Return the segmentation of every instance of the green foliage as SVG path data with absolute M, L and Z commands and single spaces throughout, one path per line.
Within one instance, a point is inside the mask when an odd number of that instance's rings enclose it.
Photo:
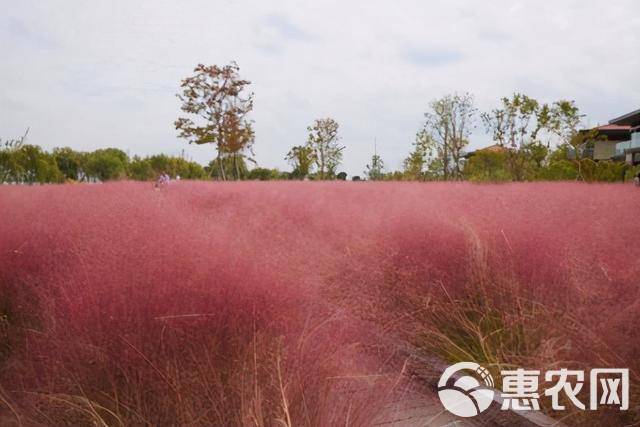
M 20 165 L 18 156 L 16 153 L 17 150 L 12 147 L 7 147 L 0 149 L 0 183 L 16 183 L 20 181 L 22 174 L 22 165 Z
M 514 93 L 510 98 L 506 97 L 502 98 L 500 107 L 481 115 L 487 131 L 498 145 L 505 148 L 506 167 L 511 178 L 516 181 L 531 179 L 536 179 L 536 173 L 544 159 L 539 157 L 543 152 L 539 137 L 541 131 L 559 132 L 567 122 L 571 113 L 577 114 L 577 110 L 570 110 L 575 105 L 563 101 L 555 104 L 553 109 L 547 104 L 541 104 L 536 100 L 520 93 Z M 567 108 L 561 111 L 555 108 L 557 104 Z
M 85 172 L 88 178 L 101 181 L 117 180 L 125 178 L 129 161 L 128 155 L 121 150 L 114 148 L 107 148 L 105 149 L 99 149 L 86 155 L 85 164 Z
M 32 184 L 35 183 L 57 183 L 62 182 L 64 178 L 57 165 L 52 155 L 42 150 L 39 146 L 33 145 L 24 145 L 16 152 L 23 171 L 21 182 Z
M 139 181 L 145 181 L 152 180 L 156 177 L 156 173 L 153 168 L 148 158 L 141 158 L 138 156 L 134 156 L 129 165 L 128 174 L 131 179 Z
M 610 161 L 591 162 L 594 167 L 586 172 L 585 180 L 589 182 L 620 182 L 625 180 L 626 170 L 630 167 L 626 163 Z
M 625 178 L 624 176 L 625 181 L 632 181 L 640 172 L 640 165 L 632 166 L 629 165 L 626 169 L 625 172 Z
M 183 79 L 181 83 L 181 93 L 177 95 L 182 103 L 181 110 L 189 116 L 178 118 L 174 123 L 179 137 L 187 139 L 189 143 L 202 144 L 212 143 L 216 145 L 219 158 L 232 159 L 232 169 L 227 169 L 226 161 L 221 160 L 218 166 L 219 178 L 224 180 L 231 175 L 240 180 L 246 173 L 246 168 L 242 170 L 239 157 L 245 157 L 244 152 L 251 152 L 255 137 L 251 120 L 247 118 L 253 107 L 253 93 L 246 93 L 251 82 L 240 78 L 238 65 L 234 62 L 224 66 L 198 64 L 194 69 L 194 75 Z
M 178 177 L 185 179 L 204 179 L 207 175 L 204 169 L 198 163 L 188 161 L 180 157 L 173 157 L 162 154 L 151 156 L 146 159 L 154 176 L 157 176 L 163 172 L 174 178 Z
M 524 94 L 518 93 L 514 93 L 510 98 L 506 97 L 501 99 L 502 106 L 487 113 L 483 113 L 481 116 L 487 131 L 491 134 L 494 141 L 498 144 L 502 146 L 517 150 L 524 145 L 536 141 L 538 133 L 549 125 L 549 106 L 545 104 L 541 105 L 538 101 Z
M 386 181 L 403 181 L 410 180 L 412 179 L 408 179 L 404 172 L 400 171 L 392 171 L 394 172 L 389 172 L 383 175 L 382 179 Z
M 333 118 L 326 118 L 322 119 L 316 119 L 313 124 L 307 128 L 308 134 L 307 146 L 313 150 L 313 159 L 318 170 L 317 174 L 317 178 L 321 180 L 327 179 L 331 179 L 335 177 L 336 169 L 342 161 L 342 152 L 345 147 L 339 144 L 340 138 L 338 134 L 339 125 Z
M 179 175 L 184 179 L 189 179 L 193 180 L 206 179 L 207 175 L 204 169 L 201 165 L 196 162 L 183 160 L 185 159 L 178 158 L 177 162 L 178 164 L 177 170 Z
M 220 157 L 212 160 L 205 169 L 207 174 L 211 177 L 221 180 L 225 180 L 227 176 L 236 176 L 237 174 L 238 179 L 243 179 L 247 177 L 248 173 L 248 169 L 245 161 L 243 157 L 228 156 Z
M 316 160 L 313 147 L 308 145 L 304 146 L 294 146 L 287 154 L 285 158 L 293 167 L 292 175 L 297 178 L 302 179 L 306 178 L 310 173 Z
M 486 150 L 479 150 L 468 160 L 463 171 L 466 179 L 473 181 L 484 181 L 495 182 L 508 181 L 512 180 L 512 176 L 509 171 L 507 165 L 507 160 L 505 152 L 498 152 Z
M 541 180 L 560 181 L 575 180 L 577 177 L 577 170 L 574 163 L 570 161 L 561 159 L 556 161 L 549 162 L 548 166 L 541 171 Z
M 287 179 L 287 177 L 282 174 L 278 169 L 274 169 L 262 168 L 258 167 L 251 170 L 248 174 L 247 179 L 252 180 L 268 181 L 271 180 Z
M 402 179 L 409 180 L 424 180 L 435 179 L 438 175 L 438 171 L 442 171 L 443 167 L 442 158 L 436 155 L 438 151 L 435 140 L 432 137 L 424 128 L 416 134 L 416 138 L 413 144 L 414 149 L 410 153 L 403 163 L 403 175 Z
M 364 172 L 368 179 L 374 181 L 383 179 L 384 175 L 384 163 L 382 159 L 379 155 L 375 154 L 372 157 L 371 164 L 366 166 L 366 171 Z
M 53 156 L 43 150 L 39 146 L 19 143 L 11 146 L 5 145 L 0 151 L 0 174 L 1 182 L 33 184 L 38 183 L 58 183 L 64 181 L 64 176 L 60 171 Z
M 64 175 L 66 179 L 73 180 L 79 180 L 84 176 L 83 159 L 83 154 L 68 147 L 57 147 L 53 149 L 53 156 L 60 172 Z
M 425 115 L 426 120 L 423 132 L 427 133 L 432 137 L 433 145 L 432 155 L 439 160 L 428 165 L 433 173 L 441 176 L 445 179 L 458 179 L 462 178 L 463 158 L 463 150 L 470 143 L 468 139 L 475 125 L 475 118 L 477 111 L 474 105 L 474 97 L 469 93 L 461 94 L 450 94 L 434 100 L 429 104 L 430 110 Z

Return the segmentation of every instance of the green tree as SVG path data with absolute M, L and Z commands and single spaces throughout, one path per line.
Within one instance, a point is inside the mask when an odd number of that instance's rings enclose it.
M 69 147 L 57 147 L 53 149 L 53 156 L 59 169 L 65 177 L 67 179 L 74 180 L 78 180 L 82 179 L 84 175 L 83 164 L 83 155 Z
M 26 144 L 21 146 L 13 154 L 18 167 L 17 169 L 18 173 L 14 178 L 14 182 L 31 184 L 38 183 L 58 183 L 63 182 L 64 176 L 60 171 L 52 155 L 47 153 L 38 146 Z
M 196 180 L 208 178 L 204 168 L 200 164 L 196 162 L 190 161 L 180 158 L 175 158 L 176 166 L 175 168 L 176 174 L 175 176 L 179 176 L 184 179 Z M 239 170 L 239 164 L 236 164 L 236 170 Z
M 525 180 L 537 180 L 541 178 L 541 174 L 548 156 L 549 152 L 548 146 L 538 141 L 533 141 L 533 142 L 523 145 L 517 155 L 523 158 L 520 163 L 523 165 L 523 174 Z M 511 156 L 511 153 L 506 154 Z
M 442 169 L 442 175 L 444 179 L 460 179 L 462 175 L 462 165 L 464 149 L 468 144 L 468 139 L 475 125 L 475 118 L 477 111 L 474 105 L 474 98 L 470 93 L 448 95 L 430 102 L 430 111 L 425 113 L 426 122 L 424 127 L 433 137 Z
M 122 150 L 115 148 L 108 148 L 104 149 L 99 149 L 87 154 L 84 162 L 85 173 L 89 179 L 95 179 L 101 181 L 117 180 L 126 177 L 129 160 L 128 155 Z
M 470 157 L 465 166 L 464 171 L 465 178 L 472 181 L 484 181 L 493 182 L 508 181 L 513 180 L 507 164 L 507 154 L 503 151 L 479 150 Z
M 413 149 L 408 156 L 403 162 L 403 172 L 407 180 L 425 180 L 428 174 L 427 174 L 425 169 L 433 159 L 435 148 L 435 143 L 429 132 L 425 129 L 423 129 L 416 134 L 416 138 L 413 144 Z
M 583 172 L 584 167 L 589 168 L 594 161 L 585 154 L 592 151 L 595 143 L 600 140 L 606 140 L 606 136 L 600 135 L 597 129 L 593 129 L 588 131 L 581 131 L 583 115 L 580 112 L 574 101 L 562 100 L 554 103 L 551 113 L 550 128 L 553 133 L 560 137 L 561 145 L 569 146 L 572 153 L 570 160 L 574 163 L 577 172 L 576 177 L 577 180 L 585 180 L 585 176 Z
M 292 175 L 301 179 L 308 177 L 313 167 L 315 160 L 315 156 L 314 149 L 308 145 L 306 146 L 294 146 L 287 154 L 285 158 L 291 165 L 293 168 Z
M 142 158 L 138 156 L 134 156 L 129 165 L 128 172 L 128 177 L 135 180 L 142 181 L 147 181 L 155 179 L 157 175 L 152 166 L 148 158 Z
M 267 181 L 272 180 L 284 179 L 281 173 L 278 169 L 271 169 L 257 167 L 253 169 L 248 173 L 248 179 L 253 180 Z
M 624 181 L 627 170 L 632 168 L 631 166 L 625 162 L 619 162 L 607 160 L 608 161 L 602 161 L 594 162 L 595 167 L 589 180 L 591 181 L 608 182 Z
M 248 175 L 248 169 L 246 163 L 243 158 L 236 159 L 229 157 L 220 157 L 211 161 L 205 169 L 208 176 L 215 178 L 219 178 L 223 176 L 233 176 L 237 172 L 240 178 L 238 179 L 242 179 Z
M 17 183 L 22 175 L 22 166 L 19 161 L 18 151 L 22 146 L 26 140 L 29 130 L 27 129 L 24 135 L 18 138 L 4 140 L 0 139 L 0 183 L 8 183 L 12 182 Z
M 181 157 L 175 157 L 162 154 L 142 158 L 135 156 L 130 163 L 128 169 L 128 174 L 130 178 L 137 180 L 152 180 L 157 178 L 161 173 L 165 173 L 174 178 L 179 177 L 183 179 L 203 179 L 207 178 L 207 174 L 202 166 L 195 162 L 188 161 Z
M 402 171 L 394 171 L 392 172 L 384 173 L 382 179 L 386 181 L 404 181 L 408 179 L 407 175 Z
M 366 171 L 364 172 L 368 179 L 374 181 L 378 180 L 382 180 L 384 176 L 384 163 L 381 157 L 376 153 L 372 157 L 371 164 L 366 165 Z
M 564 144 L 552 151 L 551 151 L 547 159 L 547 163 L 541 171 L 541 179 L 548 180 L 561 180 L 559 181 L 573 180 L 577 179 L 577 169 L 571 159 L 569 158 L 573 156 L 571 146 Z
M 341 163 L 342 157 L 342 152 L 345 147 L 339 144 L 340 138 L 338 134 L 339 125 L 334 119 L 328 118 L 315 120 L 313 125 L 306 128 L 309 132 L 307 146 L 313 150 L 313 158 L 318 170 L 319 179 L 323 180 L 334 176 L 337 166 Z
M 180 86 L 182 92 L 177 95 L 182 103 L 181 109 L 190 116 L 178 118 L 174 123 L 180 137 L 187 139 L 189 143 L 202 144 L 212 143 L 216 145 L 218 166 L 210 169 L 219 173 L 218 177 L 225 181 L 229 175 L 241 180 L 242 168 L 240 164 L 245 152 L 251 150 L 255 138 L 252 123 L 247 117 L 253 107 L 253 93 L 247 93 L 247 89 L 251 82 L 240 78 L 238 65 L 233 61 L 231 64 L 221 67 L 216 65 L 208 66 L 201 64 L 195 67 L 193 76 L 183 79 Z M 231 157 L 231 169 L 227 167 L 226 158 Z
M 491 134 L 494 141 L 499 145 L 507 149 L 505 152 L 509 171 L 514 180 L 520 181 L 525 179 L 530 158 L 521 151 L 526 147 L 539 142 L 538 136 L 541 131 L 550 129 L 552 112 L 550 107 L 546 104 L 541 105 L 538 101 L 523 94 L 516 93 L 510 98 L 502 98 L 500 107 L 481 115 L 487 131 Z

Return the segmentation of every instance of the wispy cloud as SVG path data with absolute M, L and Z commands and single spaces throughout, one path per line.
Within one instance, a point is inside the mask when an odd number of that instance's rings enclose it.
M 23 45 L 27 45 L 31 48 L 40 49 L 53 49 L 59 46 L 54 39 L 49 36 L 38 31 L 33 30 L 23 22 L 17 19 L 8 17 L 4 19 L 0 19 L 0 32 L 4 33 L 15 41 Z
M 419 66 L 426 67 L 447 65 L 448 64 L 457 62 L 463 59 L 463 55 L 459 52 L 454 50 L 447 50 L 410 48 L 404 51 L 403 58 L 410 63 Z
M 601 1 L 531 2 L 509 0 L 436 2 L 405 0 L 401 9 L 390 2 L 367 2 L 367 7 L 338 0 L 296 1 L 268 2 L 255 0 L 168 2 L 113 0 L 104 3 L 69 0 L 62 2 L 13 1 L 0 16 L 0 44 L 2 51 L 0 74 L 0 132 L 17 136 L 29 125 L 33 142 L 49 148 L 65 144 L 82 150 L 114 145 L 139 154 L 170 152 L 186 145 L 176 138 L 173 122 L 180 113 L 176 92 L 180 80 L 191 73 L 194 63 L 224 64 L 233 59 L 240 64 L 242 77 L 252 81 L 257 103 L 253 112 L 257 137 L 256 157 L 262 166 L 288 168 L 283 154 L 306 138 L 306 128 L 315 117 L 330 116 L 339 121 L 346 149 L 343 170 L 360 175 L 363 167 L 371 158 L 373 136 L 377 137 L 379 153 L 390 169 L 400 167 L 419 126 L 428 101 L 449 92 L 468 90 L 475 94 L 479 110 L 493 109 L 501 97 L 520 90 L 546 103 L 563 98 L 574 99 L 594 123 L 604 123 L 613 116 L 638 108 L 640 89 L 637 57 L 626 54 L 635 50 L 640 27 L 640 1 L 619 0 L 603 9 Z M 212 157 L 211 147 L 187 146 L 186 151 L 205 164 Z M 481 129 L 471 137 L 472 148 L 490 144 L 489 138 Z M 582 23 L 595 21 L 602 24 L 594 27 Z
M 293 40 L 304 41 L 312 40 L 313 38 L 309 33 L 292 23 L 286 16 L 278 14 L 270 14 L 265 19 L 265 24 L 279 33 L 282 37 Z
M 505 43 L 513 40 L 512 36 L 504 32 L 492 30 L 484 31 L 479 32 L 477 37 L 481 40 L 492 43 L 500 44 L 501 43 Z

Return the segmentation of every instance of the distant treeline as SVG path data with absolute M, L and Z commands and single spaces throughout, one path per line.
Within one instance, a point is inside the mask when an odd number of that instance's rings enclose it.
M 37 145 L 25 144 L 27 134 L 19 138 L 0 142 L 0 183 L 58 183 L 70 181 L 93 182 L 127 179 L 144 181 L 157 179 L 160 174 L 167 173 L 171 178 L 233 180 L 347 180 L 347 173 L 339 172 L 346 147 L 342 142 L 339 122 L 329 117 L 316 119 L 307 128 L 307 142 L 291 147 L 284 158 L 292 168 L 290 172 L 258 167 L 248 168 L 247 163 L 255 165 L 252 148 L 255 141 L 253 122 L 247 117 L 253 106 L 253 93 L 245 93 L 250 82 L 239 77 L 237 64 L 233 63 L 224 67 L 198 65 L 194 75 L 182 81 L 180 98 L 184 115 L 174 122 L 178 136 L 194 144 L 211 146 L 216 155 L 207 166 L 179 157 L 160 154 L 146 157 L 132 156 L 117 148 L 106 148 L 88 152 L 79 152 L 67 147 L 54 149 L 49 153 Z M 497 108 L 480 114 L 470 93 L 445 95 L 430 102 L 421 128 L 417 131 L 409 153 L 404 159 L 400 170 L 388 170 L 373 143 L 373 155 L 363 171 L 363 179 L 374 181 L 466 181 L 487 182 L 575 180 L 615 182 L 631 179 L 640 169 L 619 161 L 594 161 L 591 155 L 597 142 L 605 138 L 595 129 L 585 129 L 583 115 L 574 101 L 560 100 L 548 104 L 518 93 L 500 99 Z M 480 122 L 491 137 L 494 145 L 472 152 L 468 151 L 469 139 Z M 362 179 L 357 175 L 350 178 L 356 182 Z
M 298 179 L 315 180 L 326 179 L 347 180 L 347 173 L 341 172 L 320 177 L 319 173 L 300 174 L 296 168 L 291 172 L 259 167 L 248 168 L 244 159 L 214 159 L 206 167 L 180 157 L 161 154 L 144 157 L 130 156 L 118 148 L 106 148 L 88 152 L 76 151 L 68 147 L 56 148 L 49 152 L 36 145 L 7 141 L 0 148 L 0 183 L 21 184 L 80 182 L 100 182 L 118 180 L 128 180 L 149 181 L 157 179 L 162 172 L 173 178 L 200 180 L 220 179 L 220 164 L 224 167 L 228 176 L 238 173 L 241 180 L 285 180 Z M 502 150 L 478 150 L 465 160 L 461 172 L 461 179 L 479 182 L 531 181 L 542 180 L 577 180 L 580 175 L 582 180 L 613 182 L 633 178 L 638 169 L 622 162 L 604 161 L 597 162 L 587 159 L 576 159 L 571 149 L 564 145 L 552 151 L 541 145 L 518 151 Z M 380 165 L 369 166 L 364 175 L 368 180 L 383 181 L 444 181 L 444 177 L 436 170 L 421 167 L 423 162 L 419 153 L 413 152 L 405 159 L 402 170 L 385 172 Z M 514 176 L 513 164 L 517 164 L 518 177 Z M 351 180 L 360 180 L 360 176 L 353 176 Z
M 494 109 L 482 112 L 476 108 L 473 95 L 453 93 L 431 100 L 424 115 L 424 122 L 418 131 L 411 151 L 405 159 L 401 171 L 389 171 L 373 143 L 373 155 L 362 173 L 367 180 L 398 180 L 431 181 L 435 180 L 512 181 L 551 180 L 620 181 L 633 174 L 634 168 L 622 162 L 594 161 L 588 154 L 602 137 L 597 131 L 586 129 L 583 122 L 584 116 L 574 101 L 561 99 L 551 103 L 540 102 L 520 92 L 501 98 Z M 308 134 L 306 143 L 292 147 L 285 158 L 292 167 L 292 173 L 282 173 L 276 170 L 257 169 L 247 173 L 243 160 L 251 160 L 255 136 L 250 115 L 253 108 L 253 93 L 250 89 L 251 82 L 240 77 L 238 64 L 233 62 L 224 66 L 199 64 L 190 76 L 181 81 L 179 94 L 182 114 L 174 123 L 179 137 L 195 144 L 215 145 L 217 157 L 210 167 L 211 175 L 223 180 L 252 178 L 267 179 L 346 179 L 345 172 L 338 172 L 346 146 L 342 144 L 338 122 L 330 117 L 318 118 L 307 128 Z M 469 140 L 478 125 L 482 125 L 494 144 L 486 149 L 468 153 Z
M 61 183 L 70 181 L 91 182 L 126 179 L 141 180 L 154 180 L 163 171 L 174 177 L 179 176 L 188 179 L 203 179 L 207 177 L 207 171 L 199 164 L 182 158 L 163 155 L 156 155 L 143 158 L 136 156 L 130 158 L 126 152 L 116 148 L 108 148 L 87 152 L 79 152 L 67 147 L 55 148 L 49 152 L 36 145 L 28 144 L 5 144 L 0 151 L 0 182 L 25 184 L 44 183 Z

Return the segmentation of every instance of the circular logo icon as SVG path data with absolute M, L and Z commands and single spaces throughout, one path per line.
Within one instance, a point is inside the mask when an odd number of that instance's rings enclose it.
M 445 409 L 457 416 L 464 417 L 472 417 L 477 415 L 486 410 L 490 405 L 493 400 L 494 394 L 493 388 L 494 384 L 493 380 L 488 370 L 474 362 L 459 362 L 447 368 L 442 375 L 438 383 L 438 395 Z M 459 371 L 462 374 L 456 375 Z

